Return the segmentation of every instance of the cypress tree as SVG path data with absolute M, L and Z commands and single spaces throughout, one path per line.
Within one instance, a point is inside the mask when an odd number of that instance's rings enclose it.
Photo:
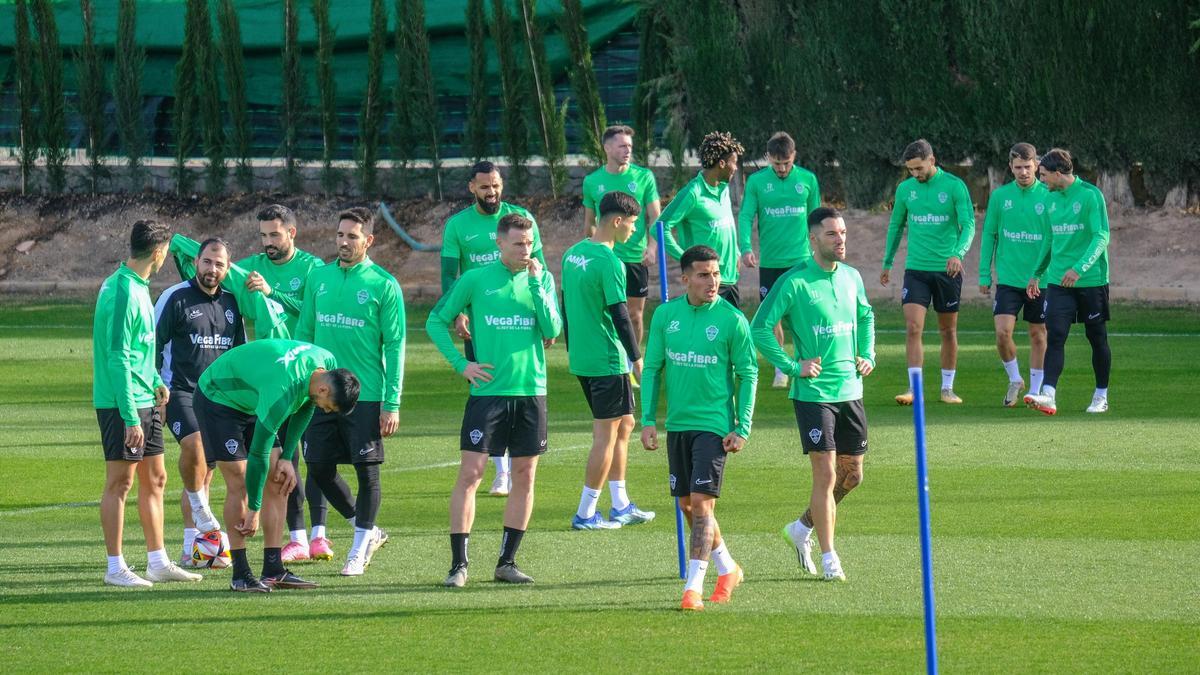
M 104 127 L 103 109 L 104 85 L 103 65 L 95 43 L 94 10 L 92 0 L 81 0 L 81 11 L 83 23 L 83 42 L 75 56 L 76 71 L 79 90 L 79 110 L 84 129 L 87 156 L 89 160 L 89 185 L 91 194 L 98 193 L 100 180 L 108 175 L 101 156 Z
M 38 36 L 40 64 L 40 105 L 39 118 L 42 124 L 41 136 L 46 163 L 49 190 L 53 193 L 62 193 L 66 187 L 65 165 L 68 141 L 66 129 L 66 110 L 63 86 L 63 61 L 53 6 L 50 0 L 34 0 L 33 20 Z
M 658 109 L 656 91 L 656 81 L 661 75 L 661 71 L 668 59 L 656 19 L 656 10 L 648 2 L 639 7 L 637 18 L 639 41 L 637 74 L 632 103 L 632 125 L 635 130 L 634 143 L 634 155 L 639 164 L 648 162 L 651 150 L 655 121 Z
M 119 0 L 118 15 L 117 47 L 115 54 L 113 80 L 113 90 L 116 102 L 118 135 L 126 158 L 131 188 L 136 191 L 143 187 L 145 175 L 143 160 L 145 137 L 142 122 L 142 101 L 141 84 L 145 59 L 145 49 L 136 43 L 136 0 Z
M 500 73 L 502 101 L 501 130 L 502 146 L 510 164 L 510 180 L 516 193 L 523 192 L 527 176 L 525 164 L 528 157 L 529 131 L 527 121 L 526 102 L 528 98 L 525 79 L 517 56 L 516 45 L 516 36 L 506 0 L 492 0 L 491 37 L 497 53 Z
M 415 157 L 416 138 L 413 126 L 414 121 L 413 106 L 417 104 L 412 98 L 417 85 L 414 58 L 407 44 L 405 18 L 408 11 L 408 0 L 395 0 L 394 7 L 396 22 L 394 29 L 394 64 L 396 68 L 396 83 L 392 90 L 393 118 L 389 134 L 394 168 L 392 175 L 395 190 L 397 194 L 406 194 L 409 174 L 407 168 L 408 162 Z
M 34 72 L 34 49 L 30 32 L 30 22 L 26 0 L 16 0 L 15 11 L 15 32 L 14 61 L 20 120 L 19 124 L 20 146 L 19 160 L 21 173 L 21 186 L 22 194 L 28 194 L 32 186 L 32 177 L 39 146 L 38 139 L 39 134 L 38 121 L 34 111 L 37 101 Z
M 330 0 L 313 0 L 312 11 L 317 32 L 316 83 L 318 88 L 320 123 L 322 135 L 322 166 L 320 182 L 327 197 L 337 191 L 340 181 L 339 173 L 332 165 L 338 134 L 338 123 L 336 105 L 336 84 L 333 74 L 333 54 L 336 38 L 336 34 L 330 19 Z
M 177 193 L 182 196 L 192 189 L 195 177 L 185 164 L 193 153 L 199 128 L 198 73 L 197 59 L 204 57 L 203 53 L 197 47 L 199 25 L 197 19 L 198 3 L 194 0 L 187 0 L 185 7 L 184 38 L 179 59 L 175 66 L 174 97 L 172 112 L 173 129 L 175 138 L 175 164 L 174 171 Z
M 401 37 L 397 51 L 407 54 L 410 65 L 406 69 L 410 77 L 406 98 L 410 101 L 408 128 L 415 146 L 426 149 L 432 163 L 435 191 L 437 199 L 442 198 L 440 148 L 441 126 L 438 111 L 429 51 L 429 39 L 425 24 L 424 0 L 399 0 L 397 5 L 405 11 L 397 17 L 397 32 Z
M 298 130 L 303 116 L 303 77 L 300 60 L 298 0 L 283 0 L 284 38 L 281 51 L 282 84 L 281 89 L 281 111 L 282 153 L 284 158 L 283 179 L 283 188 L 285 192 L 294 193 L 299 191 L 301 183 L 297 162 L 299 154 L 298 141 Z
M 218 10 L 218 21 L 221 32 L 221 53 L 231 132 L 230 149 L 236 161 L 234 176 L 238 187 L 245 192 L 253 191 L 253 174 L 249 163 L 251 132 L 248 119 L 244 56 L 240 28 L 240 23 L 233 0 L 221 0 Z
M 580 126 L 583 132 L 583 150 L 598 164 L 604 164 L 607 158 L 601 146 L 602 131 L 607 127 L 606 113 L 599 93 L 581 0 L 563 0 L 563 13 L 560 18 L 559 26 L 567 45 L 570 58 L 568 72 L 576 100 L 576 105 Z
M 382 69 L 384 49 L 387 37 L 387 13 L 382 0 L 371 0 L 371 13 L 368 43 L 368 58 L 365 94 L 360 114 L 358 147 L 357 153 L 361 191 L 367 196 L 375 196 L 378 192 L 377 159 L 380 131 L 383 115 Z
M 198 105 L 201 123 L 203 148 L 207 161 L 205 182 L 207 193 L 215 195 L 224 191 L 228 171 L 225 161 L 225 143 L 221 100 L 216 71 L 217 50 L 213 42 L 211 16 L 207 0 L 189 0 L 197 5 L 195 12 L 196 32 L 194 46 L 196 53 Z
M 465 128 L 464 153 L 474 161 L 479 161 L 489 155 L 488 128 L 488 100 L 486 43 L 487 23 L 484 4 L 484 0 L 468 0 L 466 15 L 466 36 L 469 52 L 469 66 L 467 75 L 468 87 L 468 103 Z
M 549 169 L 552 195 L 557 198 L 565 187 L 567 176 L 565 161 L 566 146 L 565 129 L 566 102 L 560 109 L 556 99 L 548 61 L 545 51 L 544 36 L 536 20 L 536 0 L 520 0 L 525 39 L 534 91 L 538 104 L 538 120 L 542 138 L 543 154 Z

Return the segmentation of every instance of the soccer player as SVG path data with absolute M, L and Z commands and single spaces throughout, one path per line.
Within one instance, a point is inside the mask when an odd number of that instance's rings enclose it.
M 649 267 L 656 264 L 657 248 L 655 237 L 650 231 L 662 211 L 654 175 L 650 170 L 631 163 L 634 131 L 630 126 L 618 125 L 608 127 L 602 134 L 602 144 L 608 162 L 584 178 L 582 188 L 582 198 L 585 211 L 585 237 L 591 236 L 601 215 L 600 204 L 604 196 L 615 191 L 632 195 L 640 206 L 641 212 L 636 221 L 632 235 L 625 241 L 616 241 L 612 249 L 625 268 L 626 303 L 637 344 L 641 344 L 645 303 L 649 292 Z
M 155 306 L 157 346 L 156 359 L 161 378 L 171 392 L 165 409 L 167 424 L 180 447 L 179 470 L 184 487 L 181 496 L 181 507 L 185 528 L 180 566 L 193 566 L 192 553 L 193 542 L 198 534 L 219 530 L 220 526 L 209 506 L 209 490 L 212 474 L 207 462 L 192 404 L 195 388 L 201 374 L 221 354 L 247 341 L 243 321 L 235 296 L 221 287 L 229 269 L 229 246 L 221 238 L 211 238 L 201 243 L 195 262 L 196 272 L 194 277 L 168 288 L 159 298 Z
M 737 227 L 733 215 L 729 192 L 729 182 L 737 169 L 739 156 L 745 152 L 743 146 L 728 133 L 715 131 L 705 135 L 700 147 L 701 172 L 679 191 L 664 211 L 660 219 L 664 223 L 666 252 L 674 259 L 680 259 L 685 249 L 698 245 L 708 246 L 716 251 L 719 257 L 721 271 L 719 295 L 737 307 L 741 298 L 737 286 L 738 274 Z M 672 229 L 678 229 L 678 236 L 672 233 Z
M 130 254 L 126 261 L 105 280 L 98 295 L 93 327 L 93 399 L 105 458 L 106 478 L 99 510 L 108 558 L 105 584 L 128 587 L 151 587 L 154 582 L 199 581 L 202 576 L 182 570 L 169 559 L 163 544 L 163 494 L 167 478 L 163 459 L 162 422 L 159 407 L 167 404 L 170 394 L 155 367 L 155 328 L 148 279 L 161 268 L 168 255 L 170 233 L 166 225 L 150 220 L 139 220 L 133 224 L 130 236 Z M 121 552 L 126 498 L 136 477 L 138 484 L 138 511 L 146 542 L 148 563 L 145 578 L 130 570 Z
M 249 290 L 259 292 L 279 303 L 285 312 L 285 322 L 289 335 L 295 334 L 307 279 L 312 270 L 325 264 L 320 258 L 296 247 L 297 219 L 291 208 L 280 204 L 271 204 L 260 210 L 256 215 L 263 252 L 241 259 L 237 264 L 249 273 L 244 286 Z M 325 535 L 327 505 L 313 477 L 310 473 L 305 481 L 298 481 L 288 500 L 287 520 L 291 539 L 282 552 L 284 562 L 297 562 L 311 559 L 331 560 L 334 554 L 330 540 Z M 311 543 L 305 530 L 303 508 L 307 495 L 313 530 Z M 293 453 L 293 465 L 299 477 L 300 453 Z M 280 436 L 287 435 L 284 428 Z
M 231 589 L 238 592 L 267 592 L 274 588 L 313 588 L 317 585 L 293 574 L 282 565 L 281 548 L 287 497 L 297 479 L 290 459 L 317 407 L 328 414 L 352 412 L 361 388 L 356 376 L 344 368 L 337 368 L 335 358 L 328 351 L 304 342 L 280 339 L 259 339 L 231 350 L 217 359 L 201 376 L 192 402 L 208 461 L 217 463 L 227 488 L 223 518 L 232 526 L 229 533 L 233 571 Z M 245 539 L 253 536 L 261 523 L 264 537 L 264 557 L 261 580 L 253 575 L 247 558 Z M 285 422 L 289 431 L 281 447 L 273 442 Z
M 1040 392 L 1031 391 L 1024 399 L 1029 406 L 1048 415 L 1056 414 L 1056 388 L 1064 365 L 1065 345 L 1072 323 L 1083 323 L 1091 347 L 1096 386 L 1091 404 L 1086 409 L 1087 413 L 1105 413 L 1108 409 L 1107 393 L 1111 366 L 1111 353 L 1107 338 L 1106 322 L 1110 319 L 1107 250 L 1109 242 L 1109 223 L 1105 199 L 1098 188 L 1073 174 L 1073 158 L 1067 150 L 1055 148 L 1042 157 L 1039 169 L 1041 179 L 1051 193 L 1047 213 L 1050 235 L 1043 241 L 1035 269 L 1027 285 L 1027 294 L 1031 298 L 1036 296 L 1041 278 L 1047 281 L 1044 304 L 1048 338 L 1045 360 L 1045 378 Z
M 911 177 L 898 185 L 889 225 L 880 281 L 883 286 L 888 286 L 893 261 L 904 232 L 908 230 L 908 246 L 902 292 L 903 311 L 906 324 L 906 354 L 909 373 L 921 370 L 924 361 L 922 337 L 927 312 L 931 302 L 938 315 L 938 327 L 941 339 L 941 402 L 960 405 L 963 401 L 953 391 L 957 357 L 957 314 L 961 297 L 962 263 L 974 236 L 975 227 L 973 206 L 965 182 L 937 166 L 932 147 L 925 139 L 918 139 L 905 148 L 902 158 Z M 910 390 L 894 397 L 899 405 L 911 405 L 914 394 Z
M 518 568 L 515 558 L 531 517 L 537 459 L 547 448 L 545 347 L 560 334 L 562 323 L 557 306 L 554 279 L 534 255 L 533 221 L 513 212 L 501 218 L 496 231 L 500 256 L 497 262 L 465 272 L 431 311 L 425 327 L 438 350 L 471 385 L 460 433 L 461 465 L 450 501 L 450 539 L 453 563 L 443 585 L 462 588 L 467 582 L 468 542 L 475 514 L 475 495 L 489 457 L 509 453 L 512 459 L 512 487 L 505 506 L 502 547 L 493 578 L 506 583 L 530 583 L 534 580 Z M 474 331 L 474 359 L 465 356 L 456 350 L 448 328 L 466 311 Z
M 570 525 L 577 530 L 609 529 L 651 521 L 656 514 L 640 510 L 628 497 L 625 482 L 629 436 L 634 426 L 634 396 L 629 374 L 631 369 L 640 379 L 642 362 L 638 341 L 626 305 L 626 267 L 615 253 L 616 244 L 627 240 L 635 230 L 641 210 L 637 200 L 628 193 L 614 190 L 606 193 L 599 201 L 600 219 L 591 236 L 569 248 L 563 255 L 562 270 L 564 332 L 567 342 L 570 372 L 578 377 L 593 417 L 593 441 L 588 459 L 580 503 Z M 612 506 L 607 521 L 596 510 L 606 477 L 609 483 Z
M 485 266 L 498 260 L 500 255 L 497 245 L 497 224 L 507 214 L 518 214 L 532 222 L 533 255 L 544 268 L 545 262 L 539 230 L 531 214 L 524 208 L 501 200 L 504 184 L 498 168 L 492 162 L 484 160 L 472 166 L 468 188 L 475 200 L 473 204 L 450 218 L 444 227 L 441 255 L 441 289 L 444 297 L 459 276 L 467 271 Z M 496 469 L 496 475 L 490 490 L 491 495 L 506 496 L 511 488 L 510 460 L 508 456 L 503 453 L 492 458 Z M 466 312 L 454 320 L 454 331 L 464 342 L 464 350 L 468 359 L 474 359 L 471 327 Z
M 715 517 L 715 506 L 722 489 L 726 456 L 741 451 L 750 433 L 758 368 L 747 320 L 741 312 L 718 295 L 722 280 L 719 254 L 708 246 L 693 246 L 680 257 L 685 294 L 659 307 L 652 317 L 644 368 L 641 442 L 648 451 L 659 447 L 656 419 L 660 381 L 665 382 L 667 444 L 670 489 L 691 525 L 690 557 L 681 610 L 703 610 L 701 595 L 710 556 L 717 566 L 719 577 L 709 602 L 729 602 L 734 588 L 743 581 L 743 569 L 733 560 Z
M 401 288 L 393 276 L 369 258 L 368 250 L 374 241 L 374 212 L 358 206 L 339 213 L 336 239 L 338 262 L 311 271 L 297 329 L 297 338 L 329 350 L 342 364 L 358 375 L 362 385 L 361 399 L 353 411 L 340 415 L 325 412 L 315 414 L 305 436 L 305 458 L 308 470 L 331 505 L 354 525 L 354 540 L 341 574 L 345 576 L 362 576 L 376 550 L 387 542 L 387 533 L 375 526 L 381 499 L 380 466 L 384 461 L 384 440 L 398 429 L 406 336 L 405 309 Z M 347 484 L 337 477 L 337 464 L 352 464 L 358 477 L 358 496 L 353 501 Z
M 993 257 L 996 269 L 996 288 L 993 300 L 993 309 L 997 350 L 1010 383 L 1003 400 L 1003 406 L 1012 407 L 1020 401 L 1024 382 L 1021 376 L 1013 334 L 1018 314 L 1022 314 L 1027 324 L 1030 341 L 1030 391 L 1036 393 L 1041 389 L 1046 345 L 1046 329 L 1041 293 L 1032 298 L 1026 296 L 1026 285 L 1045 236 L 1044 221 L 1049 195 L 1045 185 L 1037 180 L 1037 156 L 1035 147 L 1028 143 L 1018 143 L 1011 148 L 1009 166 L 1015 180 L 995 190 L 990 197 L 983 227 L 979 273 L 979 290 L 984 296 L 991 293 Z
M 795 165 L 796 144 L 788 133 L 781 131 L 774 134 L 767 143 L 767 158 L 770 165 L 748 176 L 738 221 L 738 241 L 742 264 L 748 268 L 759 267 L 760 301 L 767 295 L 778 279 L 792 267 L 811 257 L 807 223 L 807 216 L 820 206 L 821 201 L 817 178 L 812 172 Z M 772 387 L 788 388 L 788 376 L 776 367 Z M 757 221 L 761 259 L 753 250 L 752 237 L 755 221 Z M 778 343 L 783 346 L 783 327 L 778 324 L 773 330 Z
M 802 567 L 810 574 L 818 574 L 811 557 L 811 533 L 815 528 L 820 546 L 825 580 L 846 580 L 834 543 L 837 504 L 863 480 L 863 460 L 867 450 L 867 422 L 862 399 L 862 379 L 875 369 L 874 315 L 858 271 L 845 264 L 847 233 L 842 215 L 836 209 L 820 207 L 808 215 L 812 259 L 785 274 L 762 302 L 750 329 L 756 346 L 771 363 L 793 376 L 790 393 L 805 455 L 809 457 L 813 479 L 809 508 L 796 520 L 783 527 L 783 536 L 795 549 Z M 790 357 L 774 338 L 772 327 L 785 317 L 792 333 L 795 357 Z

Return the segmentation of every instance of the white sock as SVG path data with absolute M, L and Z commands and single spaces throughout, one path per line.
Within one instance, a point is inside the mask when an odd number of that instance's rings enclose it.
M 185 489 L 184 492 L 188 499 L 192 509 L 195 510 L 208 510 L 209 507 L 207 495 L 203 490 L 195 492 L 189 491 Z
M 503 455 L 496 457 L 492 457 L 497 473 L 510 473 L 510 459 L 508 455 Z
M 356 527 L 352 546 L 350 556 L 365 556 L 366 551 L 370 540 L 370 536 L 373 532 L 374 528 L 367 529 Z
M 1043 386 L 1041 391 L 1042 395 L 1047 396 L 1053 399 L 1055 398 L 1056 388 L 1052 386 L 1044 385 Z
M 1030 391 L 1035 394 L 1039 393 L 1041 389 L 1044 377 L 1044 370 L 1031 368 L 1030 371 Z
M 827 569 L 836 564 L 840 565 L 840 560 L 836 552 L 832 550 L 827 553 L 822 553 L 822 562 L 825 569 Z
M 630 505 L 630 501 L 628 497 L 624 480 L 609 481 L 610 495 L 613 508 L 619 510 L 625 509 Z
M 687 578 L 684 591 L 694 591 L 702 593 L 705 574 L 708 566 L 708 561 L 692 559 L 689 561 Z
M 1004 361 L 1003 364 L 1005 370 L 1008 376 L 1010 382 L 1016 382 L 1021 380 L 1018 360 L 1015 358 L 1010 361 Z
M 908 367 L 908 381 L 911 385 L 912 375 L 917 374 L 922 374 L 922 367 Z
M 956 370 L 951 369 L 949 370 L 945 369 L 941 369 L 942 385 L 942 389 L 952 389 L 953 387 Z
M 162 569 L 168 566 L 170 562 L 165 549 L 160 549 L 147 552 L 148 567 L 154 569 Z
M 812 535 L 814 528 L 807 527 L 803 524 L 802 519 L 798 518 L 795 522 L 795 531 L 801 535 L 800 537 L 801 541 L 809 539 Z
M 592 489 L 585 485 L 582 490 L 581 496 L 577 512 L 578 517 L 585 520 L 589 519 L 595 514 L 599 498 L 601 493 L 601 489 Z
M 302 529 L 298 530 L 290 530 L 290 538 L 292 542 L 298 543 L 305 547 L 309 544 L 306 530 Z
M 122 555 L 119 554 L 115 556 L 107 556 L 107 574 L 116 574 L 123 570 L 128 568 L 127 564 Z
M 734 572 L 737 566 L 723 541 L 720 547 L 714 548 L 711 552 L 711 559 L 716 565 L 718 574 L 722 576 Z
M 1096 388 L 1094 396 L 1099 397 L 1107 397 L 1107 388 Z
M 199 534 L 199 530 L 195 528 L 184 528 L 183 545 L 183 558 L 190 558 L 192 554 L 192 550 L 196 536 Z
M 314 525 L 312 528 L 311 537 L 313 540 L 321 538 L 326 538 L 326 525 Z

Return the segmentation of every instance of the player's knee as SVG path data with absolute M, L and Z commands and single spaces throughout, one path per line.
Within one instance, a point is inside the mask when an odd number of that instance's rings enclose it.
M 842 480 L 841 486 L 844 490 L 849 491 L 857 487 L 862 483 L 864 476 L 862 470 L 855 470 L 847 473 Z
M 133 479 L 133 475 L 121 475 L 119 476 L 109 476 L 106 481 L 105 488 L 106 493 L 123 497 L 132 489 Z
M 923 331 L 923 323 L 914 320 L 906 321 L 906 336 L 911 339 L 920 338 Z
M 627 415 L 622 417 L 618 428 L 619 434 L 623 437 L 628 437 L 631 433 L 635 425 L 634 419 L 632 415 Z

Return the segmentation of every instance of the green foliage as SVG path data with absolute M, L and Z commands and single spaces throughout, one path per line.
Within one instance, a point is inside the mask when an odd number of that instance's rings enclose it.
M 109 175 L 101 156 L 101 144 L 105 129 L 103 112 L 104 98 L 104 73 L 102 60 L 95 43 L 94 8 L 92 0 L 81 0 L 81 11 L 83 22 L 83 42 L 75 54 L 76 75 L 79 91 L 79 111 L 85 133 L 85 148 L 89 161 L 88 185 L 92 194 L 99 193 L 99 181 Z
M 33 22 L 38 35 L 39 74 L 40 80 L 39 94 L 40 102 L 39 118 L 41 122 L 41 139 L 46 165 L 49 192 L 57 194 L 64 191 L 66 185 L 65 164 L 68 148 L 66 125 L 66 109 L 63 84 L 63 60 L 52 0 L 33 0 Z
M 632 102 L 632 125 L 635 131 L 634 141 L 634 156 L 636 161 L 643 164 L 647 163 L 652 150 L 655 125 L 660 109 L 658 93 L 659 78 L 663 75 L 665 66 L 669 64 L 660 16 L 661 12 L 650 0 L 641 3 L 637 16 L 639 39 L 637 77 Z
M 559 21 L 559 27 L 567 46 L 570 59 L 567 69 L 575 96 L 580 125 L 583 131 L 583 151 L 598 164 L 604 164 L 607 159 L 601 145 L 602 132 L 608 126 L 605 109 L 599 93 L 581 0 L 563 0 L 563 11 Z
M 251 134 L 247 110 L 245 66 L 240 24 L 234 0 L 221 0 L 218 9 L 218 21 L 221 33 L 220 52 L 222 61 L 231 133 L 230 150 L 236 161 L 234 176 L 238 187 L 245 192 L 253 191 L 253 176 L 249 161 Z
M 432 163 L 436 197 L 440 199 L 442 195 L 440 142 L 441 128 L 434 86 L 428 34 L 425 25 L 425 0 L 397 0 L 397 49 L 398 59 L 406 60 L 409 65 L 401 71 L 407 77 L 401 81 L 403 96 L 407 103 L 407 126 L 414 148 L 424 149 Z
M 548 165 L 552 195 L 557 198 L 564 190 L 568 176 L 565 164 L 566 145 L 565 128 L 566 101 L 560 107 L 556 99 L 548 60 L 546 55 L 544 36 L 536 18 L 536 0 L 520 0 L 521 18 L 529 62 L 534 94 L 538 103 L 537 118 L 541 132 L 543 156 Z
M 26 0 L 16 0 L 14 16 L 15 20 L 15 29 L 14 68 L 20 120 L 19 125 L 20 142 L 19 155 L 22 194 L 28 194 L 32 188 L 33 174 L 39 147 L 39 123 L 34 109 L 37 104 L 37 94 L 35 80 L 34 47 L 30 31 L 30 21 Z
M 322 155 L 321 186 L 327 197 L 336 192 L 341 182 L 340 172 L 332 166 L 332 161 L 336 150 L 338 126 L 336 103 L 336 83 L 333 73 L 333 59 L 336 42 L 336 31 L 330 20 L 330 0 L 313 0 L 312 11 L 317 34 L 316 69 L 316 85 L 318 90 L 320 123 L 322 138 Z
M 142 159 L 145 149 L 145 134 L 142 123 L 142 100 L 141 87 L 146 50 L 136 42 L 136 0 L 121 0 L 118 9 L 117 49 L 114 56 L 113 89 L 116 105 L 118 134 L 127 163 L 127 170 L 131 190 L 138 191 L 143 187 L 146 174 Z
M 467 75 L 469 92 L 463 148 L 464 154 L 473 161 L 481 160 L 490 154 L 488 135 L 488 110 L 489 90 L 487 82 L 487 58 L 486 53 L 487 21 L 485 11 L 484 0 L 468 0 L 466 14 L 466 36 L 469 52 L 469 67 Z
M 502 146 L 510 164 L 510 174 L 508 178 L 514 192 L 519 193 L 524 191 L 527 175 L 525 164 L 529 156 L 529 146 L 528 103 L 530 98 L 528 82 L 518 54 L 523 45 L 518 43 L 518 38 L 506 0 L 492 0 L 491 36 L 499 64 L 502 100 L 501 127 Z
M 183 46 L 175 70 L 174 94 L 172 120 L 175 139 L 175 163 L 174 172 L 177 194 L 184 195 L 191 191 L 195 178 L 192 172 L 186 165 L 187 160 L 192 156 L 199 130 L 199 112 L 198 69 L 197 60 L 204 58 L 204 54 L 197 44 L 198 39 L 197 31 L 204 29 L 196 24 L 199 4 L 196 0 L 188 0 L 186 4 Z
M 301 48 L 299 40 L 299 21 L 298 0 L 283 0 L 284 39 L 281 50 L 282 74 L 280 122 L 282 134 L 282 152 L 284 160 L 283 175 L 283 188 L 286 193 L 297 193 L 301 187 L 301 179 L 297 163 L 299 159 L 298 130 L 304 116 L 303 72 L 301 66 Z
M 208 5 L 209 0 L 190 0 L 197 5 L 195 12 L 195 46 L 196 52 L 198 109 L 201 125 L 203 149 L 207 162 L 205 173 L 206 190 L 212 196 L 224 191 L 228 171 L 225 161 L 225 145 L 221 99 L 216 70 L 218 52 L 213 43 L 211 17 Z
M 358 164 L 360 187 L 365 196 L 375 197 L 379 191 L 378 182 L 377 159 L 380 132 L 382 124 L 384 104 L 384 95 L 382 87 L 382 74 L 384 50 L 387 38 L 387 12 L 382 0 L 371 0 L 370 29 L 368 40 L 368 59 L 366 77 L 366 89 L 359 119 L 359 137 L 356 152 Z

